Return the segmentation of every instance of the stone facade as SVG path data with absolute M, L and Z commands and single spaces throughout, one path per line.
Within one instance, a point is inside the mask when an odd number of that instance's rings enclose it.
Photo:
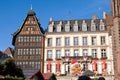
M 78 74 L 79 72 L 75 73 L 75 75 L 80 75 L 81 73 L 87 69 L 88 70 L 90 70 L 97 74 L 101 74 L 105 75 L 114 74 L 113 65 L 112 46 L 112 38 L 110 34 L 109 35 L 109 30 L 107 30 L 106 21 L 105 19 L 96 19 L 94 15 L 93 19 L 79 20 L 69 20 L 63 21 L 65 20 L 59 21 L 53 21 L 51 17 L 50 20 L 50 21 L 47 29 L 45 41 L 45 46 L 44 65 L 44 72 L 50 72 L 59 74 L 64 75 L 62 74 L 71 75 L 73 71 L 74 62 L 75 63 L 77 63 L 79 65 L 80 71 L 80 74 Z

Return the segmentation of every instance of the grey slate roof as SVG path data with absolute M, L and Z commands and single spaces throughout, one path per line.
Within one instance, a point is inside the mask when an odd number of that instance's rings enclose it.
M 87 31 L 91 31 L 91 23 L 92 19 L 82 19 L 82 20 L 61 20 L 62 23 L 61 28 L 62 26 L 61 30 L 62 28 L 61 32 L 64 32 L 65 28 L 65 24 L 66 25 L 68 21 L 70 22 L 70 31 L 73 31 L 73 26 L 74 28 L 75 21 L 77 21 L 78 25 L 78 31 L 82 31 L 82 25 L 83 21 L 84 20 L 87 25 Z M 100 20 L 102 20 L 105 25 L 105 30 L 107 30 L 106 27 L 106 23 L 105 19 L 96 19 L 94 20 L 96 27 L 96 31 L 100 31 Z M 61 21 L 53 21 L 54 23 L 53 28 L 53 32 L 56 32 L 57 26 L 60 22 Z M 52 20 L 51 22 L 48 23 L 51 24 L 52 24 Z M 48 33 L 48 29 L 47 27 L 47 31 Z M 49 27 L 49 26 L 48 25 L 48 27 Z

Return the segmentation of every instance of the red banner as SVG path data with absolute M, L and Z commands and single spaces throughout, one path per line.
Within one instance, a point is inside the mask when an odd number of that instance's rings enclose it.
M 103 71 L 107 70 L 106 69 L 106 60 L 103 60 Z
M 60 62 L 61 61 L 57 60 L 57 71 L 60 71 Z
M 97 67 L 96 61 L 97 60 L 93 60 L 93 70 L 96 71 L 96 65 Z
M 51 61 L 48 61 L 48 70 L 52 69 L 51 68 Z

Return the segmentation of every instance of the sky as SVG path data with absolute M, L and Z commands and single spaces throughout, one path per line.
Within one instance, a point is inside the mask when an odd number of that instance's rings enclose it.
M 12 38 L 13 38 L 12 34 L 19 28 L 20 28 L 23 23 L 24 20 L 27 15 L 28 12 L 31 8 L 31 6 L 34 12 L 35 12 L 37 17 L 40 19 L 40 23 L 44 30 L 45 29 L 46 29 L 48 25 L 50 17 L 52 17 L 54 21 L 61 20 L 73 20 L 78 19 L 76 20 L 83 19 L 91 19 L 92 17 L 92 15 L 96 15 L 98 18 L 102 18 L 103 12 L 105 11 L 108 15 L 111 11 L 111 6 L 109 0 L 0 0 L 0 51 L 4 51 L 5 49 L 9 47 L 14 48 L 14 46 L 12 44 Z

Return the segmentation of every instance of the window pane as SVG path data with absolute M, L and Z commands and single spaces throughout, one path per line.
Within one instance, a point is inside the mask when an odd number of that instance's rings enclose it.
M 59 59 L 61 58 L 61 51 L 60 50 L 56 50 L 56 58 Z
M 65 45 L 68 46 L 69 46 L 70 42 L 70 39 L 69 38 L 65 38 Z
M 65 26 L 65 32 L 69 32 L 70 30 L 70 26 Z
M 48 31 L 51 32 L 53 32 L 53 28 L 54 27 L 50 26 Z
M 65 50 L 65 56 L 70 56 L 70 51 L 69 50 Z
M 78 37 L 74 37 L 74 45 L 78 45 Z
M 48 59 L 52 59 L 52 50 L 48 50 L 48 54 L 47 57 Z
M 60 38 L 56 38 L 56 46 L 60 46 L 60 42 L 61 42 Z
M 101 45 L 104 45 L 105 43 L 105 36 L 101 36 Z
M 96 41 L 96 37 L 92 37 L 92 45 L 96 45 L 97 44 Z
M 88 56 L 88 50 L 87 49 L 83 49 L 83 56 Z
M 77 32 L 78 30 L 78 26 L 74 26 L 74 32 Z
M 57 32 L 61 32 L 61 26 L 57 26 Z
M 74 56 L 78 56 L 79 51 L 78 50 L 74 50 Z
M 95 26 L 91 26 L 91 31 L 95 31 L 96 29 L 96 27 Z
M 105 49 L 101 49 L 101 56 L 102 58 L 106 58 L 106 50 Z
M 82 39 L 83 43 L 83 45 L 87 45 L 87 37 L 83 37 Z
M 82 27 L 82 31 L 87 31 L 87 25 L 83 25 Z
M 92 56 L 93 58 L 97 58 L 97 54 L 96 49 L 92 49 Z
M 52 46 L 52 38 L 48 38 L 48 46 Z

